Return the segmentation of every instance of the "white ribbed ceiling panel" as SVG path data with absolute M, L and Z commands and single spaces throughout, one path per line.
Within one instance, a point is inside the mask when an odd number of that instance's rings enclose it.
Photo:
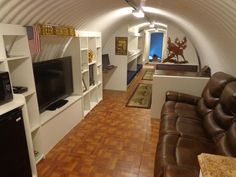
M 47 0 L 49 1 L 41 0 L 0 0 L 0 21 L 3 23 L 9 23 L 25 25 L 31 25 L 37 23 L 44 23 L 59 24 L 79 26 L 82 24 L 86 23 L 90 20 L 99 15 L 103 14 L 112 10 L 126 6 L 126 3 L 121 0 L 60 0 Z
M 145 6 L 152 7 L 161 11 L 154 14 L 147 13 L 151 20 L 155 20 L 166 23 L 172 23 L 184 31 L 192 40 L 198 50 L 203 61 L 203 63 L 208 64 L 215 63 L 215 70 L 226 70 L 233 71 L 232 62 L 236 56 L 234 46 L 236 46 L 236 0 L 145 0 Z M 82 30 L 93 30 L 102 31 L 104 42 L 110 34 L 116 30 L 121 25 L 134 18 L 130 15 L 128 16 L 121 13 L 122 8 L 128 7 L 128 4 L 123 0 L 38 0 L 0 0 L 0 22 L 25 25 L 32 25 L 38 23 L 49 24 L 72 25 Z M 132 0 L 136 5 L 140 4 L 140 0 Z M 111 14 L 116 13 L 115 17 Z M 225 61 L 221 61 L 222 57 Z M 117 17 L 120 13 L 120 18 Z M 233 62 L 236 66 L 236 61 Z M 220 67 L 225 64 L 225 67 Z
M 30 25 L 38 23 L 47 23 L 56 24 L 73 25 L 79 27 L 84 27 L 86 26 L 99 16 L 110 12 L 113 10 L 128 6 L 123 0 L 47 0 L 49 1 L 41 0 L 0 0 L 0 22 L 5 23 L 9 23 L 25 25 Z M 234 0 L 161 0 L 145 0 L 145 6 L 149 6 L 165 10 L 183 17 L 194 23 L 193 19 L 203 15 L 205 18 L 201 19 L 203 24 L 208 22 L 210 20 L 214 21 L 214 23 L 222 25 L 227 32 L 232 36 L 236 37 L 236 1 Z M 140 4 L 140 0 L 132 0 L 138 5 Z M 100 25 L 106 25 L 105 23 Z

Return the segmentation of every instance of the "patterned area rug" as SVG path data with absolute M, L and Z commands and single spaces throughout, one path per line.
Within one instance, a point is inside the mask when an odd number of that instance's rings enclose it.
M 142 80 L 153 80 L 153 75 L 155 71 L 153 70 L 146 70 L 145 74 L 143 75 Z
M 146 108 L 150 108 L 151 104 L 152 85 L 150 84 L 148 84 L 140 83 L 136 88 L 134 92 L 130 98 L 126 106 L 129 107 Z

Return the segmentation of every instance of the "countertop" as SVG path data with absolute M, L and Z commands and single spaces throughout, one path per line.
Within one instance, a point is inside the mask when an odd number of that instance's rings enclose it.
M 199 155 L 198 154 L 198 159 L 203 177 L 236 177 L 236 158 L 223 156 L 210 154 L 203 153 Z

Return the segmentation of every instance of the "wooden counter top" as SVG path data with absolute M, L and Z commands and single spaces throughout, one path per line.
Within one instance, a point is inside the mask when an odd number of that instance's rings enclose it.
M 236 158 L 223 156 L 218 155 L 208 154 L 203 153 L 199 155 L 198 154 L 198 159 L 203 177 L 236 177 Z

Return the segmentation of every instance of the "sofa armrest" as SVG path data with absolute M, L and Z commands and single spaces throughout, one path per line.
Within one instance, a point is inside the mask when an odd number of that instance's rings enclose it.
M 167 165 L 164 169 L 164 177 L 194 177 L 199 176 L 199 172 L 195 169 L 191 168 L 191 169 L 188 168 L 175 165 Z
M 198 101 L 201 98 L 193 95 L 191 95 L 182 93 L 171 91 L 167 91 L 166 94 L 166 101 L 174 101 L 187 103 L 191 104 L 196 105 Z

